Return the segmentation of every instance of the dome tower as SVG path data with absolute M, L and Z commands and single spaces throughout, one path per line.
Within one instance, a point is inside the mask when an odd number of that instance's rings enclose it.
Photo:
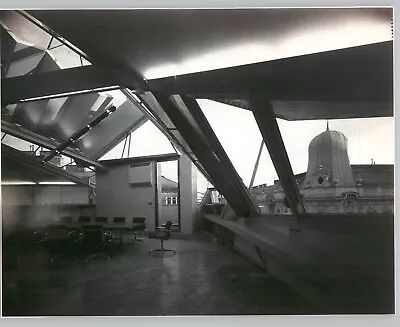
M 309 144 L 309 158 L 307 172 L 304 181 L 304 188 L 310 188 L 331 187 L 335 186 L 344 187 L 354 186 L 353 176 L 347 151 L 347 145 L 348 141 L 346 137 L 343 133 L 329 129 L 328 122 L 326 131 L 316 136 Z

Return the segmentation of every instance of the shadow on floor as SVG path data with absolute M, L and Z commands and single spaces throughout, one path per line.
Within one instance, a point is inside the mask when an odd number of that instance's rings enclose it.
M 100 316 L 109 315 L 116 316 L 201 315 L 250 314 L 300 314 L 308 312 L 308 305 L 304 299 L 275 278 L 269 275 L 228 247 L 215 242 L 208 237 L 197 237 L 193 240 L 171 240 L 166 243 L 166 247 L 176 249 L 177 254 L 167 253 L 161 257 L 157 254 L 148 254 L 148 250 L 159 247 L 159 241 L 145 239 L 141 242 L 128 243 L 113 252 L 110 260 L 96 259 L 86 264 L 73 259 L 50 264 L 45 252 L 39 247 L 32 247 L 20 252 L 19 264 L 3 266 L 3 316 L 67 316 L 71 315 Z

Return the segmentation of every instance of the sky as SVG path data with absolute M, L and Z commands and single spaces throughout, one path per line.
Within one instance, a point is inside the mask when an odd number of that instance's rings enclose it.
M 209 100 L 200 99 L 198 102 L 215 133 L 245 185 L 249 186 L 250 181 L 262 139 L 261 134 L 254 118 L 250 111 Z M 342 132 L 348 138 L 348 153 L 351 164 L 370 164 L 372 159 L 378 164 L 394 164 L 395 152 L 394 117 L 378 118 L 329 120 L 329 129 Z M 326 130 L 327 120 L 297 121 L 289 121 L 278 119 L 278 123 L 294 174 L 302 173 L 307 170 L 308 158 L 308 145 L 313 138 Z M 132 134 L 130 157 L 174 152 L 173 148 L 167 139 L 151 122 L 147 122 Z M 268 152 L 264 145 L 254 185 L 265 184 L 271 185 L 278 178 Z M 162 164 L 161 170 L 163 175 L 170 179 L 177 180 L 177 173 L 176 162 Z M 123 141 L 112 150 L 101 159 L 122 158 Z M 210 185 L 199 172 L 198 177 L 198 190 L 202 192 Z M 127 148 L 123 156 L 127 157 Z

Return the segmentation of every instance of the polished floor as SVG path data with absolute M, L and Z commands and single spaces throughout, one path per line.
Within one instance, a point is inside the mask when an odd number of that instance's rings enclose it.
M 308 307 L 305 299 L 225 245 L 219 244 L 208 235 L 203 235 L 190 240 L 172 239 L 165 243 L 166 247 L 176 249 L 176 256 L 169 252 L 161 256 L 155 253 L 148 255 L 148 250 L 159 246 L 159 241 L 146 239 L 140 242 L 135 241 L 113 249 L 110 260 L 98 258 L 86 263 L 71 259 L 49 264 L 47 253 L 39 247 L 32 247 L 20 252 L 19 263 L 10 261 L 3 265 L 3 316 L 51 316 L 55 315 L 92 316 L 112 315 L 117 316 L 202 315 L 283 314 L 298 314 L 307 313 Z

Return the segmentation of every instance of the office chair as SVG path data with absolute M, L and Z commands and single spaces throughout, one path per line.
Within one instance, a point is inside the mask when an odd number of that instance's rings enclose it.
M 99 217 L 96 217 L 95 222 L 101 224 L 99 223 L 103 224 L 106 224 L 108 220 L 108 217 L 101 216 L 97 216 Z
M 164 246 L 164 241 L 170 239 L 171 235 L 172 222 L 168 221 L 163 228 L 157 228 L 155 232 L 149 233 L 149 238 L 152 239 L 156 239 L 160 240 L 160 247 L 159 249 L 149 250 L 149 254 L 153 252 L 159 252 L 164 255 L 164 252 L 173 252 L 175 256 L 176 252 L 175 249 L 165 249 Z
M 78 223 L 90 223 L 91 217 L 89 216 L 79 216 L 78 219 Z
M 73 217 L 71 216 L 62 216 L 60 219 L 60 224 L 67 225 L 71 224 L 73 221 Z
M 134 233 L 134 239 L 138 241 L 142 241 L 144 238 L 144 234 L 146 230 L 146 228 L 145 217 L 134 217 L 132 220 L 132 225 L 133 223 L 132 229 Z M 138 234 L 140 235 L 138 238 Z
M 107 258 L 109 261 L 110 257 L 104 252 L 104 246 L 105 234 L 102 225 L 83 225 L 82 228 L 82 241 L 81 243 L 84 249 L 87 254 L 86 258 L 83 260 L 87 263 L 91 259 L 99 257 Z
M 116 225 L 110 228 L 110 229 L 112 233 L 112 239 L 121 241 L 120 242 L 121 245 L 123 241 L 124 228 L 125 226 L 126 219 L 127 218 L 119 216 L 113 218 L 113 224 Z
M 105 231 L 104 230 L 105 240 L 108 243 L 110 243 L 112 238 L 112 234 L 110 230 L 107 229 L 107 227 L 108 217 L 104 216 L 97 216 L 95 219 L 95 223 L 102 226 Z
M 69 254 L 71 254 L 71 251 L 75 245 L 79 242 L 79 234 L 75 231 L 68 231 L 65 225 L 56 225 L 48 228 L 46 232 L 44 243 L 50 256 L 49 260 L 51 264 L 58 259 L 65 258 Z

